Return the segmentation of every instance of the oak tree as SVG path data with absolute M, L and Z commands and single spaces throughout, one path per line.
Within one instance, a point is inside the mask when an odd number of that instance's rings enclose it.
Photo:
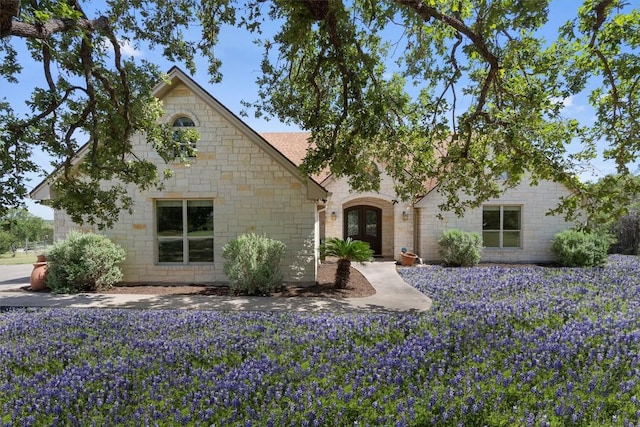
M 571 217 L 581 205 L 592 213 L 612 205 L 599 203 L 605 190 L 583 184 L 578 177 L 582 167 L 600 155 L 616 164 L 616 177 L 630 176 L 640 152 L 639 92 L 640 88 L 640 11 L 623 0 L 591 0 L 562 4 L 569 18 L 558 28 L 549 28 L 549 1 L 487 0 L 358 0 L 132 1 L 110 0 L 101 8 L 79 1 L 0 0 L 0 75 L 11 82 L 20 70 L 14 42 L 23 38 L 31 54 L 42 66 L 42 85 L 33 92 L 29 117 L 15 114 L 7 98 L 0 105 L 2 149 L 1 207 L 11 206 L 25 195 L 24 172 L 38 170 L 28 154 L 39 147 L 58 160 L 53 206 L 65 209 L 76 218 L 108 225 L 117 218 L 118 209 L 132 206 L 123 185 L 135 182 L 142 188 L 161 183 L 157 169 L 144 160 L 132 158 L 130 136 L 144 131 L 148 141 L 167 161 L 175 152 L 175 140 L 168 126 L 157 123 L 162 110 L 150 92 L 161 75 L 154 65 L 122 56 L 121 42 L 144 43 L 193 71 L 195 57 L 206 57 L 212 82 L 221 78 L 214 48 L 222 25 L 236 26 L 251 32 L 264 50 L 257 96 L 245 104 L 259 116 L 267 115 L 312 132 L 310 149 L 301 169 L 308 174 L 329 166 L 335 176 L 348 176 L 354 190 L 378 189 L 379 180 L 371 161 L 383 163 L 397 184 L 398 195 L 409 200 L 422 196 L 424 183 L 435 178 L 448 201 L 441 208 L 461 212 L 518 184 L 527 173 L 535 182 L 544 178 L 563 182 L 576 191 L 556 210 Z M 586 91 L 597 116 L 592 124 L 565 117 L 562 101 Z M 80 168 L 74 168 L 72 160 L 84 138 L 90 141 Z M 99 187 L 100 180 L 109 178 L 123 183 L 107 190 Z M 620 192 L 621 205 L 628 195 Z

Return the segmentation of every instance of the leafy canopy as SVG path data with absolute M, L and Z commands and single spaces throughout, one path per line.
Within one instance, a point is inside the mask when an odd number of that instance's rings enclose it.
M 51 226 L 47 225 L 43 219 L 31 214 L 25 209 L 18 208 L 14 208 L 6 211 L 4 215 L 0 216 L 0 233 L 3 233 L 4 238 L 8 243 L 6 244 L 16 247 L 24 247 L 25 243 L 32 242 L 37 242 L 44 240 L 51 242 L 53 235 L 53 230 Z M 0 245 L 0 254 L 9 249 L 5 245 Z
M 108 225 L 116 219 L 120 208 L 132 207 L 125 185 L 134 183 L 143 188 L 161 183 L 156 166 L 131 154 L 130 136 L 145 131 L 148 143 L 167 161 L 174 155 L 177 143 L 167 126 L 157 122 L 162 110 L 150 92 L 161 75 L 154 65 L 122 56 L 121 41 L 146 44 L 193 71 L 197 55 L 207 57 L 212 82 L 221 78 L 214 48 L 221 26 L 234 25 L 252 32 L 264 50 L 257 100 L 245 102 L 259 115 L 271 116 L 312 132 L 312 145 L 302 168 L 308 174 L 329 166 L 335 176 L 348 176 L 355 190 L 378 189 L 378 175 L 371 178 L 370 161 L 382 162 L 397 184 L 398 193 L 409 201 L 423 194 L 422 183 L 436 177 L 447 200 L 442 208 L 460 212 L 502 192 L 504 187 L 517 185 L 527 170 L 535 180 L 552 179 L 565 182 L 577 192 L 557 210 L 571 216 L 585 199 L 590 213 L 612 205 L 601 203 L 598 187 L 586 186 L 576 178 L 582 167 L 598 155 L 598 143 L 607 145 L 603 155 L 617 164 L 617 177 L 627 177 L 639 154 L 640 12 L 623 0 L 585 0 L 584 4 L 563 3 L 564 10 L 576 7 L 568 21 L 553 33 L 557 39 L 544 39 L 541 32 L 549 17 L 549 1 L 477 0 L 370 0 L 176 1 L 111 0 L 101 7 L 78 1 L 0 2 L 0 76 L 11 82 L 20 71 L 15 42 L 24 39 L 33 58 L 42 65 L 42 85 L 33 91 L 30 116 L 19 116 L 6 98 L 0 105 L 2 174 L 0 207 L 15 205 L 26 194 L 25 173 L 40 170 L 29 154 L 41 149 L 56 159 L 54 207 L 66 209 L 74 218 Z M 562 100 L 587 90 L 598 118 L 590 125 L 562 116 Z M 72 157 L 85 140 L 90 139 L 80 168 L 72 167 Z M 112 179 L 122 184 L 106 189 L 99 186 L 100 179 Z

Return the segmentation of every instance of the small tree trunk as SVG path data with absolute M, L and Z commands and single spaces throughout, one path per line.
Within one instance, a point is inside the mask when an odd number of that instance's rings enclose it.
M 636 213 L 632 218 L 633 222 L 632 243 L 632 255 L 638 255 L 639 246 L 640 242 L 640 213 Z
M 347 259 L 340 259 L 337 264 L 337 268 L 335 278 L 334 286 L 339 289 L 343 289 L 347 287 L 350 277 L 350 271 L 351 261 Z

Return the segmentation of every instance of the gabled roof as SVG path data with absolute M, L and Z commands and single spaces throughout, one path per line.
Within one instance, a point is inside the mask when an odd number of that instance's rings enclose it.
M 326 190 L 312 177 L 308 178 L 302 176 L 298 168 L 296 163 L 245 123 L 179 68 L 175 66 L 168 71 L 168 77 L 170 84 L 163 82 L 159 83 L 153 90 L 154 97 L 163 98 L 168 92 L 180 82 L 202 99 L 213 109 L 268 154 L 295 176 L 307 185 L 308 193 L 309 198 L 317 200 L 326 198 L 328 194 Z
M 302 176 L 298 168 L 298 164 L 287 156 L 283 152 L 257 133 L 178 67 L 173 66 L 167 74 L 168 81 L 161 81 L 151 92 L 158 98 L 163 98 L 175 87 L 179 84 L 184 85 L 243 134 L 292 174 L 307 186 L 307 197 L 314 200 L 326 199 L 328 193 L 315 179 Z M 51 197 L 47 177 L 30 192 L 30 198 L 42 200 Z M 74 158 L 74 162 L 81 159 L 89 144 L 85 144 L 78 152 Z
M 309 140 L 311 132 L 274 132 L 272 133 L 261 133 L 260 135 L 281 152 L 294 163 L 299 166 L 303 161 L 310 145 Z M 315 180 L 325 186 L 327 180 L 331 175 L 329 168 L 325 168 L 319 173 L 311 177 Z M 435 178 L 425 181 L 424 184 L 425 194 L 431 191 L 437 186 L 438 182 Z

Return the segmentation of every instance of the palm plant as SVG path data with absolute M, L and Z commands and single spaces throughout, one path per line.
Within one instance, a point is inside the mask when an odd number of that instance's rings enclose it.
M 348 238 L 345 240 L 337 238 L 330 238 L 320 247 L 320 252 L 327 256 L 338 257 L 337 267 L 334 284 L 335 288 L 346 288 L 349 282 L 350 274 L 351 261 L 361 262 L 370 261 L 372 258 L 373 252 L 370 248 L 368 243 Z

